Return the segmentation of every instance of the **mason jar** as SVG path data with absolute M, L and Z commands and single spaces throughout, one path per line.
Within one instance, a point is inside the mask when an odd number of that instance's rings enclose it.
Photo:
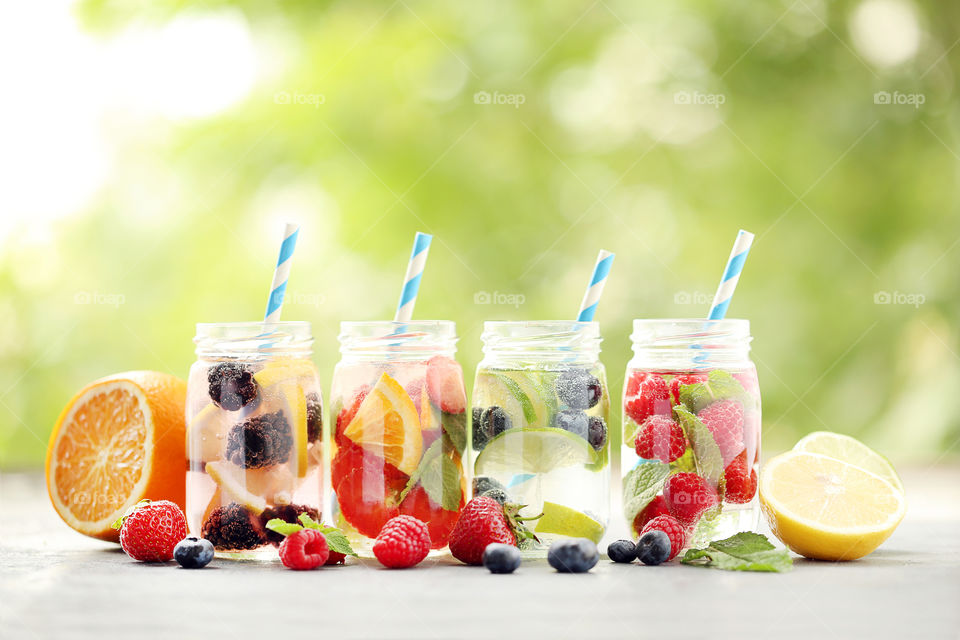
M 341 359 L 334 371 L 331 396 L 332 408 L 328 439 L 331 456 L 331 500 L 335 524 L 344 530 L 359 555 L 370 556 L 373 540 L 387 520 L 397 515 L 412 515 L 428 525 L 433 550 L 444 550 L 464 503 L 467 487 L 462 461 L 467 439 L 466 400 L 462 369 L 455 359 L 457 338 L 455 323 L 449 321 L 371 322 L 342 322 L 339 336 Z
M 293 523 L 304 513 L 319 521 L 322 492 L 322 398 L 317 371 L 311 359 L 312 337 L 309 322 L 247 323 L 197 323 L 195 340 L 197 359 L 190 369 L 186 402 L 187 436 L 187 514 L 190 531 L 211 541 L 220 555 L 249 556 L 274 555 L 282 536 L 264 528 L 267 521 L 276 517 Z
M 472 488 L 474 496 L 482 495 L 523 506 L 519 514 L 537 538 L 524 541 L 521 548 L 532 555 L 542 555 L 553 540 L 562 537 L 587 537 L 599 543 L 608 523 L 610 475 L 609 466 L 609 395 L 604 368 L 599 359 L 601 337 L 598 323 L 569 321 L 525 321 L 517 322 L 485 322 L 482 336 L 484 357 L 478 365 L 472 400 L 471 439 Z
M 687 531 L 687 546 L 694 546 L 756 528 L 759 520 L 757 485 L 761 432 L 761 401 L 756 369 L 749 356 L 751 339 L 749 321 L 735 319 L 711 321 L 700 319 L 639 320 L 634 321 L 632 338 L 634 356 L 627 365 L 623 398 L 623 445 L 621 457 L 624 514 L 635 535 L 639 535 L 645 524 L 658 515 L 672 515 Z

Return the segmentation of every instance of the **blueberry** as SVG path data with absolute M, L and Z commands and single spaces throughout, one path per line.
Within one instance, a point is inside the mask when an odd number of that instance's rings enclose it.
M 607 554 L 612 562 L 621 563 L 632 563 L 636 558 L 636 546 L 631 540 L 618 540 L 608 545 Z
M 548 562 L 557 571 L 567 573 L 581 573 L 586 572 L 596 565 L 599 559 L 599 555 L 596 544 L 585 538 L 562 539 L 553 543 L 548 552 Z
M 482 558 L 483 564 L 491 573 L 498 574 L 507 574 L 511 573 L 519 567 L 521 562 L 521 555 L 517 547 L 508 544 L 492 543 L 486 546 Z
M 562 429 L 578 435 L 584 439 L 588 439 L 589 423 L 589 419 L 586 413 L 580 410 L 571 410 L 566 410 L 560 411 L 554 416 L 552 425 L 553 427 Z
M 504 504 L 509 501 L 509 497 L 507 493 L 504 489 L 498 488 L 492 488 L 480 494 L 483 497 L 488 497 L 493 499 L 499 503 Z
M 560 374 L 555 383 L 556 392 L 559 399 L 569 407 L 575 409 L 586 409 L 596 406 L 602 396 L 602 387 L 598 378 L 584 369 L 570 369 Z
M 482 420 L 483 409 L 479 407 L 474 407 L 472 410 L 472 418 L 471 422 L 472 430 L 472 447 L 474 451 L 478 451 L 484 448 L 488 439 L 483 429 Z
M 486 476 L 478 476 L 473 479 L 472 486 L 474 496 L 481 495 L 488 491 L 495 489 L 505 490 L 505 486 L 492 477 Z
M 488 438 L 492 438 L 509 429 L 512 427 L 512 422 L 508 414 L 503 408 L 494 405 L 485 409 L 481 417 L 481 423 L 485 433 Z
M 607 428 L 603 419 L 598 416 L 591 416 L 589 419 L 587 440 L 594 449 L 598 451 L 605 445 L 607 438 Z
M 651 530 L 641 536 L 636 545 L 637 556 L 640 561 L 647 565 L 655 566 L 664 562 L 669 558 L 671 551 L 671 543 L 669 537 L 665 532 L 658 530 Z
M 210 541 L 202 538 L 192 537 L 188 537 L 178 542 L 173 551 L 174 558 L 183 568 L 202 568 L 211 562 L 214 556 L 214 546 Z

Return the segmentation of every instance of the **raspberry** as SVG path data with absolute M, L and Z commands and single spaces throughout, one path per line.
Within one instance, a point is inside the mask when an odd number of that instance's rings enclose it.
M 226 457 L 236 465 L 247 468 L 260 468 L 283 463 L 288 460 L 294 444 L 290 426 L 282 411 L 278 411 L 254 417 L 233 426 L 227 436 Z
M 661 515 L 669 515 L 669 510 L 666 502 L 662 495 L 658 495 L 642 510 L 638 513 L 633 522 L 633 528 L 638 536 L 648 522 Z
M 165 562 L 173 559 L 174 548 L 186 535 L 187 524 L 184 514 L 175 503 L 165 500 L 154 502 L 144 501 L 114 524 L 114 528 L 120 528 L 120 543 L 127 555 L 136 560 L 148 562 Z
M 268 543 L 267 533 L 259 517 L 240 504 L 232 503 L 216 508 L 208 517 L 202 526 L 202 537 L 209 540 L 217 550 L 248 550 L 258 548 Z
M 671 560 L 677 556 L 684 547 L 686 543 L 686 533 L 680 522 L 675 518 L 669 515 L 661 515 L 651 520 L 645 525 L 641 531 L 641 536 L 651 530 L 658 530 L 664 532 L 670 540 L 671 547 L 671 551 L 667 561 Z
M 729 502 L 741 504 L 750 502 L 756 493 L 757 487 L 757 472 L 747 466 L 746 451 L 742 451 L 726 468 L 724 472 L 725 478 L 725 490 L 724 499 Z
M 744 450 L 744 413 L 742 404 L 738 400 L 727 399 L 714 402 L 699 412 L 697 416 L 711 432 L 720 450 L 724 466 L 729 465 L 732 460 Z
M 447 356 L 433 356 L 427 363 L 426 386 L 430 401 L 444 412 L 456 414 L 464 413 L 466 405 L 466 398 L 461 365 Z
M 694 473 L 682 472 L 672 475 L 666 482 L 663 493 L 667 506 L 671 513 L 684 527 L 691 528 L 696 525 L 701 515 L 718 504 L 719 500 L 716 491 L 706 480 Z
M 449 511 L 434 502 L 419 483 L 405 497 L 399 506 L 399 514 L 412 516 L 427 524 L 431 541 L 430 548 L 437 549 L 447 546 L 449 538 L 459 516 L 460 510 L 464 505 L 464 500 L 462 494 L 457 511 Z
M 222 362 L 210 368 L 207 374 L 209 396 L 216 405 L 227 411 L 236 411 L 254 402 L 259 396 L 259 386 L 253 376 L 253 371 L 249 366 L 234 362 Z
M 307 570 L 314 569 L 326 563 L 329 556 L 329 549 L 325 537 L 320 531 L 313 529 L 301 529 L 286 537 L 279 548 L 279 555 L 282 562 L 285 567 L 296 570 Z
M 635 449 L 638 456 L 650 460 L 656 459 L 666 463 L 673 462 L 683 455 L 687 447 L 687 441 L 683 429 L 677 422 L 666 416 L 658 415 L 651 415 L 643 422 L 636 440 Z
M 669 391 L 666 381 L 658 374 L 642 372 L 635 372 L 628 382 L 624 408 L 626 415 L 639 425 L 648 417 L 655 414 L 669 416 L 672 408 Z
M 679 396 L 680 386 L 683 385 L 693 384 L 705 381 L 709 378 L 706 373 L 693 373 L 691 374 L 680 374 L 675 376 L 671 381 L 669 387 L 672 400 L 674 404 L 680 404 Z
M 420 563 L 429 553 L 431 542 L 429 530 L 426 524 L 414 517 L 405 515 L 400 515 L 389 520 L 384 526 L 376 538 L 372 549 L 375 556 L 383 565 L 389 568 L 408 568 Z

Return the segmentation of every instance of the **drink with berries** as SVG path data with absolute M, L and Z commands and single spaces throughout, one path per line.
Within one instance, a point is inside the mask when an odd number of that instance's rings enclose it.
M 526 523 L 540 541 L 527 541 L 526 553 L 543 556 L 552 541 L 563 536 L 584 537 L 599 541 L 607 526 L 609 490 L 609 397 L 603 365 L 599 361 L 600 342 L 599 325 L 594 322 L 546 321 L 538 322 L 485 322 L 483 337 L 485 357 L 478 366 L 472 402 L 471 433 L 471 458 L 473 470 L 473 493 L 524 506 L 519 516 L 538 519 Z
M 684 532 L 686 547 L 728 537 L 739 531 L 755 529 L 759 519 L 757 491 L 761 422 L 761 404 L 755 365 L 749 360 L 749 322 L 745 320 L 635 320 L 632 338 L 634 355 L 627 367 L 623 399 L 623 444 L 620 462 L 623 470 L 624 514 L 638 536 L 650 520 L 664 515 L 677 521 Z
M 342 358 L 334 371 L 330 433 L 332 509 L 335 524 L 346 532 L 353 547 L 360 554 L 370 556 L 374 540 L 385 523 L 397 515 L 411 515 L 427 524 L 433 551 L 445 548 L 465 500 L 466 482 L 462 461 L 467 439 L 466 400 L 462 369 L 455 359 L 457 336 L 453 321 L 415 321 L 407 322 L 342 322 L 340 338 Z
M 197 324 L 196 345 L 197 360 L 190 370 L 187 395 L 187 514 L 190 531 L 211 541 L 219 554 L 238 557 L 274 556 L 283 537 L 265 528 L 266 521 L 276 517 L 295 523 L 302 512 L 318 520 L 320 516 L 322 469 L 322 397 L 316 369 L 310 358 L 312 341 L 309 322 L 280 322 L 271 324 L 255 323 Z

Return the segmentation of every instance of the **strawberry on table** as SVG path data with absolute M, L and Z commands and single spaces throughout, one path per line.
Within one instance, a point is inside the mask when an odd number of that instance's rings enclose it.
M 148 562 L 165 562 L 173 559 L 173 551 L 177 544 L 186 537 L 187 531 L 186 519 L 181 509 L 175 503 L 165 500 L 153 502 L 145 500 L 133 506 L 123 517 L 113 523 L 113 528 L 120 530 L 120 543 L 127 555 L 136 560 Z
M 449 546 L 452 556 L 468 565 L 481 565 L 484 551 L 488 544 L 497 543 L 506 544 L 517 547 L 519 541 L 530 538 L 536 538 L 522 524 L 518 514 L 521 506 L 509 503 L 503 505 L 489 497 L 480 496 L 473 499 L 464 507 L 450 537 Z

